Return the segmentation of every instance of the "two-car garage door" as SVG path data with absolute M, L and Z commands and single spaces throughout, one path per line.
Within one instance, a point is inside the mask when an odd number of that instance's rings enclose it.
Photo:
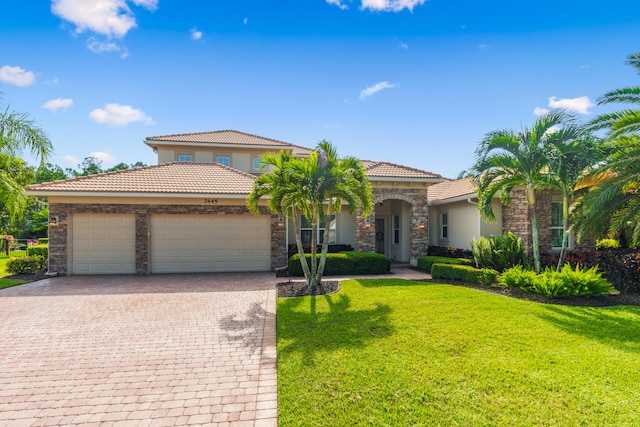
M 270 220 L 268 216 L 241 215 L 206 215 L 160 214 L 150 216 L 150 238 L 149 252 L 150 272 L 155 273 L 248 271 L 266 271 L 270 269 L 271 245 Z M 87 213 L 73 215 L 72 240 L 72 274 L 130 274 L 136 271 L 135 214 L 107 214 Z

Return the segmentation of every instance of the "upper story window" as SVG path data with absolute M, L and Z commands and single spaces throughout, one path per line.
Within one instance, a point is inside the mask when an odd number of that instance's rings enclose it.
M 230 156 L 226 155 L 218 155 L 216 158 L 216 162 L 222 165 L 226 166 L 230 166 Z
M 441 216 L 441 238 L 444 239 L 448 239 L 448 213 L 442 213 Z
M 551 245 L 553 249 L 560 249 L 562 246 L 563 237 L 565 230 L 564 231 L 563 212 L 563 202 L 552 202 L 551 207 Z M 570 245 L 569 238 L 567 241 L 568 248 Z
M 178 153 L 177 157 L 177 161 L 180 162 L 192 162 L 193 160 L 193 155 L 191 154 L 182 153 Z
M 254 157 L 253 160 L 253 169 L 256 170 L 260 170 L 261 168 L 261 158 L 259 157 Z

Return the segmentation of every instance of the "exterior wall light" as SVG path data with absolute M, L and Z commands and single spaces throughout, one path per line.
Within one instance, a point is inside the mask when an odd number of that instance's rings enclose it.
M 51 216 L 48 224 L 50 227 L 54 227 L 58 226 L 58 217 L 56 216 Z

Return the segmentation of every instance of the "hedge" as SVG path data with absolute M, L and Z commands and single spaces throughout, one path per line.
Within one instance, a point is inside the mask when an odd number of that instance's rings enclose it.
M 473 259 L 473 255 L 471 250 L 466 249 L 456 248 L 437 246 L 432 246 L 430 245 L 427 250 L 427 256 L 439 256 L 451 258 L 462 258 Z
M 384 255 L 375 253 L 363 252 L 341 252 L 339 253 L 328 253 L 323 274 L 325 276 L 355 274 L 387 274 L 390 270 L 390 262 Z M 289 258 L 288 265 L 289 272 L 291 276 L 304 276 L 299 255 L 298 253 Z M 311 254 L 304 254 L 310 266 Z M 317 262 L 320 262 L 321 255 L 317 254 Z
M 432 279 L 443 279 L 461 281 L 489 286 L 496 282 L 498 275 L 498 271 L 486 268 L 478 269 L 470 266 L 450 264 L 436 263 L 432 265 L 431 272 Z
M 424 256 L 418 258 L 417 263 L 418 268 L 430 273 L 433 264 L 436 263 L 448 264 L 463 265 L 471 265 L 472 261 L 466 258 L 455 258 L 440 256 Z
M 27 255 L 32 256 L 40 256 L 46 258 L 48 257 L 48 247 L 46 246 L 32 246 L 27 248 Z
M 47 259 L 41 256 L 35 255 L 31 256 L 27 256 L 23 257 L 11 258 L 7 262 L 5 268 L 8 273 L 13 274 L 32 273 L 36 273 L 46 268 L 47 264 Z

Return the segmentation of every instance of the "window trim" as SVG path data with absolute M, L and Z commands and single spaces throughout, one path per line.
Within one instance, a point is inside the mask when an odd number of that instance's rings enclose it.
M 221 154 L 220 155 L 216 155 L 216 163 L 220 164 L 221 165 L 230 167 L 231 165 L 231 155 Z M 220 158 L 226 158 L 228 162 L 229 163 L 220 162 Z
M 561 236 L 565 233 L 564 224 L 562 219 L 563 201 L 551 200 L 551 224 L 550 228 L 551 232 L 551 250 L 561 250 L 562 240 L 558 246 L 554 246 L 553 235 L 555 230 L 561 230 L 562 233 Z M 554 205 L 560 207 L 560 225 L 554 225 L 553 217 L 553 213 Z M 570 249 L 572 244 L 571 237 L 571 233 L 567 237 L 567 245 L 566 249 Z
M 448 212 L 442 212 L 440 215 L 440 238 L 443 240 L 448 240 L 449 238 L 448 227 L 449 229 L 448 218 Z
M 193 152 L 177 152 L 176 155 L 176 161 L 181 162 L 194 162 L 194 157 L 195 157 Z M 189 156 L 190 160 L 181 160 L 180 157 L 183 156 Z
M 260 171 L 261 159 L 261 157 L 257 156 L 256 156 L 252 158 L 252 164 L 253 170 L 258 171 Z M 258 164 L 256 166 L 256 160 Z
M 333 226 L 330 230 L 330 237 L 331 235 L 331 231 L 333 231 L 333 241 L 329 240 L 329 244 L 335 244 L 337 241 L 337 215 L 334 214 L 330 216 L 333 217 Z M 303 231 L 310 231 L 313 229 L 310 227 L 304 227 L 304 223 L 308 221 L 304 217 L 304 215 L 300 215 L 300 227 L 301 239 Z M 324 223 L 322 227 L 318 226 L 316 231 L 317 233 L 316 240 L 317 244 L 322 244 L 321 240 L 324 233 L 325 228 L 324 227 Z M 309 244 L 312 242 L 306 242 L 305 243 L 303 239 L 303 244 Z

